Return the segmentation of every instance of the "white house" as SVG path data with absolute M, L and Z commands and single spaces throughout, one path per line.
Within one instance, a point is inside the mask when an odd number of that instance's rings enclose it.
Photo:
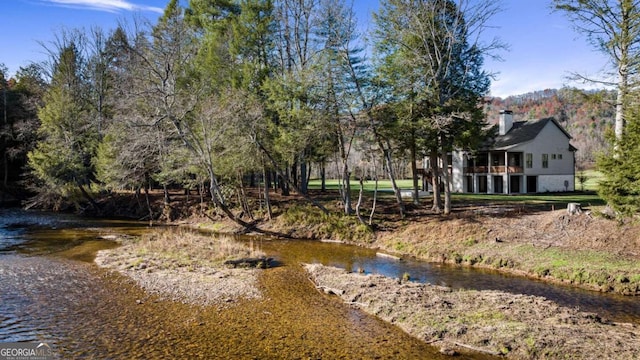
M 476 152 L 460 151 L 453 152 L 451 160 L 452 191 L 463 193 L 501 193 L 505 194 L 573 191 L 575 187 L 575 148 L 570 143 L 571 137 L 554 118 L 547 118 L 531 121 L 523 121 L 513 122 L 512 112 L 503 110 L 500 114 L 499 134 Z

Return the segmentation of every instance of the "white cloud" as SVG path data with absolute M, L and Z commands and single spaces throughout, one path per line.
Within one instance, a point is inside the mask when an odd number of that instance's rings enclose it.
M 131 2 L 126 0 L 43 0 L 44 1 L 56 5 L 80 8 L 84 8 L 102 11 L 115 12 L 122 10 L 131 11 L 147 11 L 161 13 L 164 11 L 162 8 L 137 4 Z

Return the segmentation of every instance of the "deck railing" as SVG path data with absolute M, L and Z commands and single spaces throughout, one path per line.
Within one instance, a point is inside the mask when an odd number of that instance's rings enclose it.
M 524 173 L 523 167 L 519 166 L 508 166 L 501 165 L 503 166 L 485 166 L 465 167 L 464 172 L 468 174 L 504 174 L 508 169 L 508 173 L 512 174 L 517 173 Z

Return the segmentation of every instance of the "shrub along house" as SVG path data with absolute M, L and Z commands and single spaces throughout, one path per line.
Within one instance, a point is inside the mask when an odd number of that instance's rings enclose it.
M 531 121 L 523 121 L 513 122 L 512 112 L 503 110 L 500 114 L 498 135 L 476 152 L 458 151 L 454 152 L 451 159 L 452 191 L 463 193 L 497 193 L 504 194 L 571 191 L 575 189 L 575 148 L 570 143 L 571 137 L 554 118 L 547 118 Z

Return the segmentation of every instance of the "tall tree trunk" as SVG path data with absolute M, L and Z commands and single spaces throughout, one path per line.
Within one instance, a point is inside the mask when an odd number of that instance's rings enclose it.
M 299 186 L 302 193 L 307 194 L 308 192 L 307 186 L 308 182 L 307 177 L 307 163 L 303 154 L 300 158 L 299 160 L 300 174 Z
M 147 209 L 149 213 L 148 218 L 149 216 L 149 223 L 151 227 L 153 224 L 153 212 L 150 201 L 149 194 L 149 189 L 146 185 L 144 188 L 145 193 L 145 197 L 147 208 Z
M 264 189 L 263 188 L 264 192 L 265 206 L 267 213 L 267 218 L 268 220 L 272 220 L 272 211 L 270 201 L 270 197 L 269 193 L 270 189 L 269 172 L 265 164 L 264 163 L 264 157 L 263 159 Z
M 350 173 L 348 163 L 348 152 L 344 140 L 344 136 L 339 126 L 337 132 L 337 134 L 341 165 L 341 195 L 343 203 L 344 208 L 344 212 L 347 216 L 353 213 L 351 201 Z
M 628 76 L 628 70 L 626 64 L 621 64 L 619 67 L 617 94 L 615 110 L 615 126 L 614 124 L 615 140 L 614 149 L 618 149 L 621 140 L 624 132 L 625 119 L 624 118 L 624 110 L 627 92 Z
M 397 186 L 396 179 L 394 172 L 392 163 L 390 146 L 385 150 L 383 147 L 383 155 L 385 159 L 386 163 L 386 169 L 389 177 L 399 210 L 400 215 L 404 220 L 405 214 L 405 208 L 402 199 L 400 190 Z
M 164 206 L 168 206 L 171 201 L 170 196 L 167 185 L 163 183 Z
M 414 205 L 419 205 L 419 187 L 418 178 L 417 163 L 416 165 L 417 159 L 417 153 L 414 133 L 412 132 L 412 139 L 410 155 L 411 155 L 411 166 L 413 185 L 413 189 L 412 196 Z
M 377 174 L 374 178 L 375 182 L 374 189 L 373 202 L 371 211 L 369 217 L 369 224 L 371 227 L 373 220 L 373 216 L 374 216 L 377 204 L 378 183 L 378 179 Z
M 286 166 L 286 168 L 285 172 L 279 174 L 278 182 L 282 192 L 283 197 L 284 196 L 288 196 L 290 195 L 289 186 L 291 184 L 293 188 L 297 188 L 297 186 L 295 180 L 295 178 L 292 182 L 291 173 L 291 168 L 290 166 Z
M 430 164 L 432 176 L 433 204 L 432 211 L 439 213 L 442 211 L 442 200 L 440 194 L 440 182 L 439 180 L 440 174 L 438 162 L 438 154 L 436 149 L 432 149 L 430 153 Z
M 320 171 L 321 177 L 321 190 L 322 192 L 326 192 L 326 166 L 324 161 L 323 160 Z
M 202 205 L 204 204 L 204 200 L 205 186 L 203 181 L 200 181 L 198 188 L 198 193 L 199 193 L 201 209 L 203 209 Z
M 363 181 L 363 177 L 361 176 L 359 180 L 359 191 L 358 200 L 355 209 L 357 217 L 361 224 L 366 225 L 366 223 L 361 215 L 360 210 L 361 205 L 362 201 L 364 188 Z
M 299 192 L 302 193 L 302 191 L 300 187 L 299 179 L 298 166 L 298 162 L 296 159 L 293 164 L 290 168 L 289 175 L 290 173 L 289 178 L 292 179 L 293 185 L 294 183 L 294 188 L 300 189 L 299 190 Z
M 411 121 L 410 136 L 410 155 L 412 178 L 412 184 L 413 188 L 412 195 L 412 200 L 414 205 L 419 205 L 419 193 L 418 180 L 417 167 L 416 163 L 417 159 L 416 130 L 415 131 L 416 125 L 416 119 L 414 115 L 414 109 L 413 98 L 410 108 L 410 117 Z
M 307 191 L 308 193 L 308 189 L 311 177 L 311 173 L 312 167 L 310 163 L 308 163 L 308 166 L 306 178 L 306 185 Z
M 341 189 L 345 215 L 349 215 L 353 213 L 351 201 L 350 174 L 347 161 L 343 157 L 342 162 L 342 169 L 341 173 L 342 181 L 341 179 L 342 184 Z
M 452 209 L 451 198 L 451 192 L 449 168 L 448 154 L 444 145 L 445 143 L 444 135 L 442 135 L 441 142 L 443 146 L 442 153 L 442 170 L 444 186 L 444 214 L 449 215 Z

